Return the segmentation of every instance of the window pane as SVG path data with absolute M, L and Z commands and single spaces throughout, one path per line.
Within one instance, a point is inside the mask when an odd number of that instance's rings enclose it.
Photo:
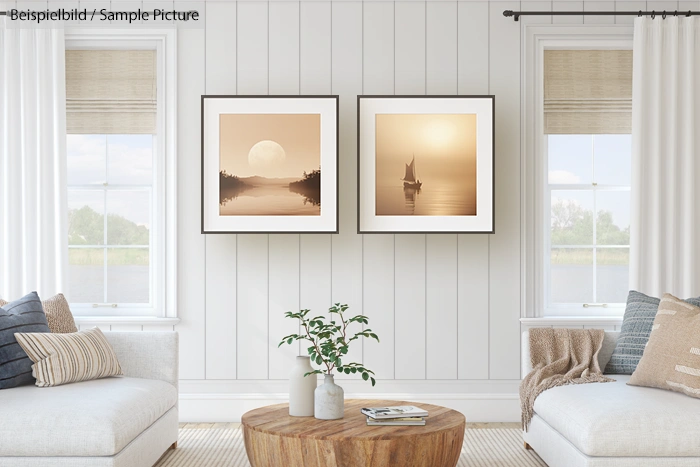
M 591 303 L 593 299 L 593 250 L 589 248 L 572 249 L 562 248 L 552 248 L 551 253 L 551 303 Z
M 104 191 L 100 190 L 69 190 L 68 195 L 68 241 L 69 245 L 104 245 Z
M 551 196 L 551 245 L 593 245 L 593 191 L 553 190 Z
M 596 278 L 597 302 L 602 303 L 625 303 L 626 301 L 629 289 L 629 248 L 605 248 L 596 250 Z
M 152 185 L 153 149 L 153 135 L 108 135 L 108 183 L 113 184 L 140 185 Z
M 105 135 L 82 135 L 68 134 L 67 139 L 67 184 L 69 185 L 103 184 L 106 180 L 106 139 Z
M 592 183 L 592 146 L 593 139 L 591 135 L 548 135 L 548 156 L 549 184 L 588 184 Z
M 631 182 L 631 135 L 596 135 L 594 138 L 594 151 L 595 173 L 594 181 L 600 185 L 618 185 L 629 186 Z
M 630 191 L 597 191 L 596 196 L 597 217 L 596 226 L 596 230 L 597 244 L 604 245 L 629 245 L 630 233 Z
M 108 214 L 107 225 L 107 244 L 112 245 L 149 245 L 149 233 L 151 217 L 150 192 L 146 191 L 108 191 L 107 196 L 107 210 Z
M 72 303 L 103 303 L 104 299 L 104 249 L 100 248 L 69 248 L 69 298 Z
M 150 303 L 150 281 L 149 248 L 108 248 L 107 285 L 107 303 Z

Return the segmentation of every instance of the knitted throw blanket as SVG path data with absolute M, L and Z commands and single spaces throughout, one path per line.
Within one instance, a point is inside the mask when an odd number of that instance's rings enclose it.
M 530 356 L 533 370 L 525 376 L 520 385 L 521 418 L 523 430 L 527 431 L 530 422 L 533 415 L 533 409 L 536 398 L 543 392 L 548 389 L 563 385 L 599 382 L 610 382 L 615 380 L 603 376 L 598 361 L 598 355 L 603 341 L 604 331 L 599 329 L 569 329 L 535 328 L 529 331 Z

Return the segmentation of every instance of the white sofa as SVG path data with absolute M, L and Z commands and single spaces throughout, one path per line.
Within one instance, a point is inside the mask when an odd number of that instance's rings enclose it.
M 528 431 L 523 434 L 524 440 L 550 467 L 700 467 L 700 400 L 670 391 L 626 385 L 630 375 L 608 375 L 617 381 L 612 383 L 596 383 L 558 387 L 546 391 L 537 398 L 534 407 L 535 413 Z M 604 368 L 612 354 L 619 332 L 606 332 L 599 358 L 600 367 Z M 522 371 L 524 376 L 531 370 L 528 333 L 524 332 L 522 342 Z
M 125 375 L 47 388 L 29 386 L 0 390 L 0 467 L 151 467 L 178 439 L 178 335 L 174 332 L 105 332 L 105 336 L 114 348 Z

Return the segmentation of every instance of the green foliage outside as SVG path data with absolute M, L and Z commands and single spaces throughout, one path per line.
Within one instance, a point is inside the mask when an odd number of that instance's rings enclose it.
M 593 265 L 593 249 L 583 248 L 579 249 L 563 248 L 554 248 L 558 245 L 593 245 L 593 212 L 575 203 L 559 200 L 552 204 L 551 219 L 551 242 L 552 246 L 551 259 L 552 264 L 566 264 Z M 597 245 L 629 245 L 630 236 L 629 227 L 623 229 L 615 225 L 611 211 L 598 211 L 596 222 Z M 596 256 L 597 265 L 624 265 L 629 263 L 629 248 L 615 248 L 613 249 L 597 249 Z
M 88 206 L 83 206 L 82 208 L 69 210 L 68 215 L 68 245 L 104 245 L 104 216 Z M 145 226 L 141 226 L 121 216 L 114 214 L 107 214 L 107 221 L 108 234 L 107 239 L 108 245 L 149 245 L 149 230 Z M 108 265 L 149 265 L 149 248 L 127 249 L 114 249 L 108 248 L 107 253 Z M 70 248 L 69 253 L 69 264 L 76 265 L 104 265 L 104 250 L 100 248 L 84 248 L 76 249 Z

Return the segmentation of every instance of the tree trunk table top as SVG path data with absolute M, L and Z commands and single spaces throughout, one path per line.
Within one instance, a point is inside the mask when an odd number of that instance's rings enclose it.
M 465 417 L 457 411 L 436 405 L 399 401 L 349 399 L 345 401 L 344 418 L 339 420 L 318 420 L 312 417 L 291 417 L 288 413 L 288 403 L 264 407 L 247 412 L 242 418 L 242 424 L 248 457 L 253 467 L 273 466 L 296 467 L 341 467 L 372 466 L 454 467 L 460 456 L 466 423 Z M 429 414 L 425 426 L 366 426 L 366 416 L 359 412 L 364 407 L 398 406 L 399 405 L 413 405 L 427 410 Z

